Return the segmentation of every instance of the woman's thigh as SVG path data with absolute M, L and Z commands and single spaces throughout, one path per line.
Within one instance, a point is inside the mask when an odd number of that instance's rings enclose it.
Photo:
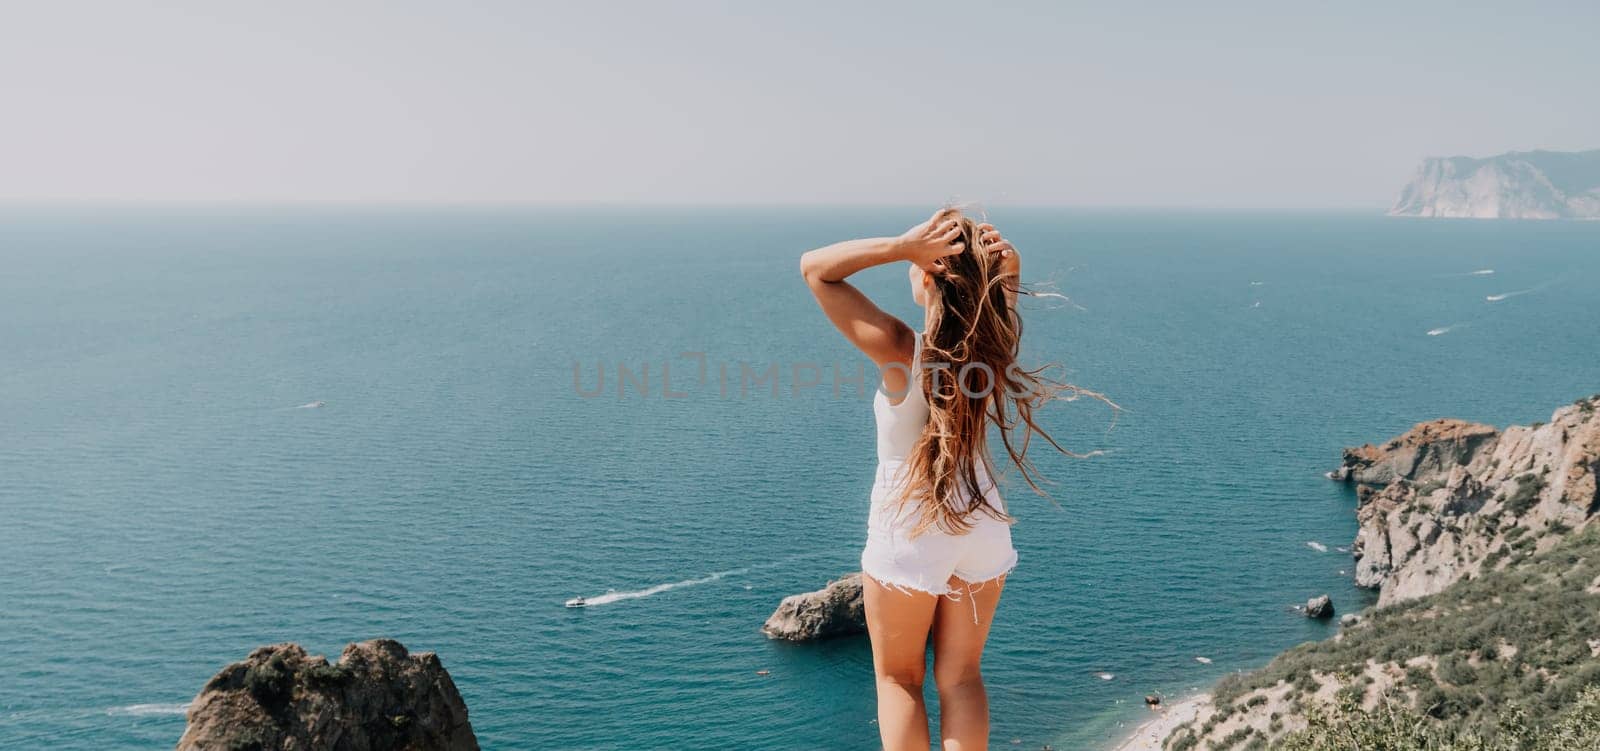
M 876 674 L 907 682 L 921 683 L 926 666 L 927 638 L 940 598 L 933 594 L 884 585 L 868 575 L 862 577 L 865 611 Z
M 1007 577 L 1003 575 L 987 581 L 970 583 L 953 576 L 949 581 L 953 596 L 938 597 L 932 628 L 935 658 L 935 676 L 938 683 L 951 684 L 979 677 L 981 658 Z

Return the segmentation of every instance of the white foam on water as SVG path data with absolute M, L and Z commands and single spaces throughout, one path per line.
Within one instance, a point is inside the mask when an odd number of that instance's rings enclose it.
M 190 705 L 186 703 L 176 704 L 137 704 L 110 708 L 105 711 L 109 715 L 134 716 L 173 715 L 181 715 L 187 712 Z
M 1535 287 L 1494 295 L 1490 295 L 1485 298 L 1489 302 L 1498 302 L 1507 299 L 1540 291 L 1558 282 L 1560 280 L 1552 280 L 1536 285 Z
M 590 598 L 584 598 L 584 606 L 591 607 L 627 600 L 643 598 L 675 589 L 711 583 L 728 576 L 748 572 L 748 567 L 732 570 L 712 573 L 704 577 L 660 584 L 638 590 L 621 592 L 613 591 Z
M 1494 275 L 1498 272 L 1492 268 L 1484 268 L 1469 271 L 1441 272 L 1430 275 L 1437 278 L 1481 277 Z
M 1062 294 L 1051 292 L 1034 292 L 1028 293 L 1031 295 L 1029 296 L 1041 298 L 1055 298 L 1063 301 L 1077 310 L 1087 312 L 1087 309 L 1073 301 L 1072 299 Z
M 1195 656 L 1195 661 L 1202 664 L 1212 664 L 1212 659 L 1207 657 L 1201 656 Z
M 1114 679 L 1115 675 L 1111 673 L 1107 672 L 1100 672 L 1096 674 L 1096 678 L 1097 677 L 1104 681 L 1110 681 Z
M 1427 331 L 1426 334 L 1429 336 L 1440 336 L 1462 326 L 1464 324 L 1452 324 L 1452 325 L 1434 328 Z
M 1319 542 L 1311 541 L 1307 541 L 1306 545 L 1317 552 L 1326 553 L 1328 550 L 1327 546 Z
M 1261 286 L 1265 283 L 1261 281 L 1250 281 L 1250 286 Z

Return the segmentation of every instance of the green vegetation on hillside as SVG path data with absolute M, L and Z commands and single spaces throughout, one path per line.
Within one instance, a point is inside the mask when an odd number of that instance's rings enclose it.
M 1259 672 L 1229 676 L 1213 691 L 1218 713 L 1209 726 L 1248 707 L 1239 699 L 1250 692 L 1284 683 L 1292 687 L 1288 698 L 1313 721 L 1313 733 L 1292 735 L 1273 746 L 1300 751 L 1327 749 L 1519 749 L 1596 748 L 1600 745 L 1574 746 L 1527 745 L 1553 736 L 1564 721 L 1595 736 L 1600 723 L 1600 650 L 1600 525 L 1593 525 L 1542 554 L 1530 556 L 1532 544 L 1517 553 L 1508 567 L 1460 582 L 1432 596 L 1371 611 L 1359 625 L 1345 629 L 1339 638 L 1305 644 L 1286 652 Z M 1358 701 L 1370 690 L 1369 664 L 1391 666 L 1405 675 L 1373 712 L 1361 712 Z M 1329 676 L 1341 680 L 1337 708 L 1319 708 L 1305 700 Z M 1168 740 L 1169 748 L 1199 745 L 1192 734 L 1181 730 Z M 1242 743 L 1205 744 L 1202 748 L 1263 747 L 1265 739 L 1258 735 Z M 1351 741 L 1381 735 L 1391 742 Z M 1317 738 L 1346 739 L 1325 746 Z M 1514 736 L 1509 728 L 1522 728 L 1525 736 Z
M 1529 725 L 1525 714 L 1517 704 L 1501 709 L 1495 730 L 1488 734 L 1441 723 L 1406 706 L 1388 701 L 1367 712 L 1351 701 L 1345 700 L 1331 711 L 1310 710 L 1307 729 L 1287 735 L 1276 747 L 1281 751 L 1588 751 L 1600 748 L 1600 687 L 1591 686 L 1585 689 L 1574 706 L 1564 712 L 1549 726 L 1536 730 Z

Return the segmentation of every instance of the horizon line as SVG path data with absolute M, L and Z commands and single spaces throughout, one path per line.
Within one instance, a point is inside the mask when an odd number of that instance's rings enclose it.
M 0 208 L 144 207 L 247 208 L 435 208 L 485 209 L 506 208 L 579 209 L 920 209 L 936 205 L 971 205 L 1012 209 L 1212 211 L 1240 211 L 1385 212 L 1389 205 L 1385 203 L 1355 204 L 1294 204 L 1276 205 L 1163 203 L 993 202 L 978 200 L 933 202 L 883 201 L 840 202 L 812 201 L 699 201 L 694 202 L 593 200 L 587 201 L 408 199 L 270 199 L 134 198 L 36 198 L 0 197 Z

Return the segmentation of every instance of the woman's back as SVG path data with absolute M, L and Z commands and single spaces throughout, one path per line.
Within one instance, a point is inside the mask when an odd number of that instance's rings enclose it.
M 877 437 L 877 456 L 880 466 L 892 462 L 905 462 L 926 427 L 930 414 L 928 403 L 917 377 L 921 368 L 921 337 L 919 333 L 908 371 L 906 387 L 898 403 L 891 403 L 889 394 L 881 387 L 877 390 L 873 403 Z

